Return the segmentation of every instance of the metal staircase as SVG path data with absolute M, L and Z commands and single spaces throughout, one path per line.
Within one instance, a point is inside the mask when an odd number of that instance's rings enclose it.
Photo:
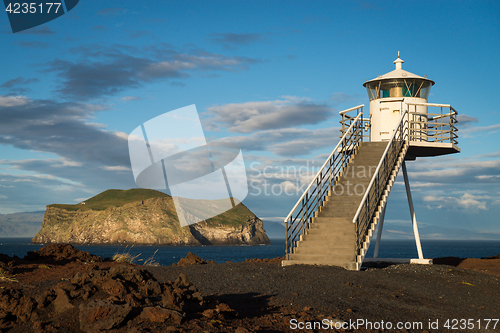
M 340 112 L 342 119 L 341 139 L 311 183 L 286 218 L 286 260 L 282 261 L 283 266 L 298 264 L 312 264 L 340 266 L 352 270 L 359 270 L 366 254 L 373 234 L 380 220 L 393 185 L 413 140 L 415 124 L 415 114 L 409 111 L 404 111 L 390 140 L 381 142 L 363 142 L 369 129 L 369 119 L 363 119 L 363 105 Z M 441 131 L 435 134 L 442 143 L 445 130 L 450 142 L 456 143 L 456 111 L 450 107 L 450 114 L 443 116 L 451 118 L 447 129 L 443 125 L 443 117 L 433 119 L 438 120 Z M 356 112 L 356 116 L 349 116 L 348 112 Z M 437 128 L 430 123 L 428 129 Z M 420 133 L 423 126 L 419 126 Z

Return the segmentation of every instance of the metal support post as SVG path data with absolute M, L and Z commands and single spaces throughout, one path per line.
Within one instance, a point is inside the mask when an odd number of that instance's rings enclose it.
M 381 216 L 379 223 L 378 228 L 377 238 L 375 246 L 373 258 L 378 258 L 378 254 L 379 250 L 381 236 L 383 228 L 383 224 L 385 216 L 385 210 L 386 212 L 387 203 L 383 210 Z
M 418 229 L 414 208 L 412 200 L 409 182 L 407 172 L 405 161 L 403 161 L 402 167 L 406 190 L 409 207 L 412 220 L 412 222 L 415 238 L 418 254 L 419 259 L 423 259 L 423 255 L 421 245 Z

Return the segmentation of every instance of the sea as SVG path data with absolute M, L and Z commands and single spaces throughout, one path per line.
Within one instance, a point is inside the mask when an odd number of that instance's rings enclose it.
M 282 257 L 285 253 L 285 239 L 271 239 L 271 245 L 247 246 L 249 245 L 227 246 L 163 246 L 153 245 L 149 246 L 99 245 L 74 245 L 80 250 L 86 251 L 104 258 L 111 257 L 116 254 L 128 254 L 135 258 L 133 263 L 142 264 L 149 259 L 155 263 L 163 266 L 172 265 L 191 252 L 206 260 L 212 260 L 218 263 L 230 262 L 241 262 L 247 259 L 258 258 L 262 259 L 269 258 Z M 468 258 L 482 258 L 500 254 L 500 240 L 422 240 L 423 253 L 425 258 L 453 257 Z M 387 240 L 381 239 L 378 258 L 418 258 L 415 240 Z M 30 251 L 38 250 L 42 245 L 30 244 L 31 238 L 0 238 L 0 253 L 22 258 Z M 372 257 L 375 243 L 372 242 L 366 257 Z

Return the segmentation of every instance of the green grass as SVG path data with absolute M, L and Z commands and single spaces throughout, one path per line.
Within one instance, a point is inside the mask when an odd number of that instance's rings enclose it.
M 221 214 L 211 218 L 207 220 L 207 224 L 211 226 L 215 226 L 219 224 L 229 226 L 237 227 L 241 225 L 245 225 L 249 217 L 255 216 L 247 207 L 240 203 L 233 208 Z
M 139 189 L 121 190 L 109 189 L 91 198 L 84 201 L 86 205 L 77 204 L 73 205 L 67 204 L 52 204 L 47 207 L 54 207 L 64 209 L 68 211 L 87 210 L 104 210 L 110 207 L 115 207 L 122 206 L 128 203 L 160 197 L 168 197 L 168 195 L 158 191 L 146 189 Z
M 139 189 L 121 190 L 109 189 L 91 198 L 84 201 L 86 205 L 78 204 L 73 205 L 65 204 L 54 204 L 47 206 L 63 209 L 67 212 L 58 212 L 56 218 L 59 224 L 66 222 L 72 224 L 74 212 L 91 210 L 96 211 L 102 211 L 110 207 L 118 207 L 130 203 L 153 198 L 164 197 L 171 197 L 168 195 L 158 191 L 146 189 Z M 247 207 L 240 203 L 233 208 L 219 215 L 212 217 L 206 221 L 207 225 L 212 226 L 229 226 L 235 228 L 246 225 L 247 218 L 255 216 Z M 164 214 L 174 221 L 178 221 L 175 211 L 165 210 Z M 193 208 L 193 214 L 196 215 L 196 204 Z M 199 212 L 205 214 L 208 212 Z

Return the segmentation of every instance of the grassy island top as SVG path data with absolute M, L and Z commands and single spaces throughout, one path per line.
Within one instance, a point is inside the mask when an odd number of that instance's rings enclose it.
M 86 210 L 104 210 L 110 207 L 117 207 L 122 206 L 128 203 L 160 197 L 170 197 L 169 195 L 155 190 L 135 188 L 134 189 L 124 190 L 119 190 L 113 189 L 107 190 L 78 204 L 51 204 L 46 207 L 54 207 L 64 209 L 69 211 Z
M 102 211 L 110 207 L 119 207 L 129 203 L 155 198 L 170 198 L 170 195 L 155 190 L 135 188 L 134 189 L 124 190 L 111 189 L 105 191 L 78 204 L 51 204 L 46 207 L 51 207 L 63 209 L 67 211 L 85 211 L 87 210 Z M 233 225 L 231 226 L 245 225 L 248 218 L 256 215 L 240 202 L 234 208 L 224 212 L 211 218 L 206 221 L 207 224 L 212 226 L 221 225 Z M 175 215 L 175 210 L 172 202 L 171 208 Z M 177 220 L 177 214 L 174 219 Z

